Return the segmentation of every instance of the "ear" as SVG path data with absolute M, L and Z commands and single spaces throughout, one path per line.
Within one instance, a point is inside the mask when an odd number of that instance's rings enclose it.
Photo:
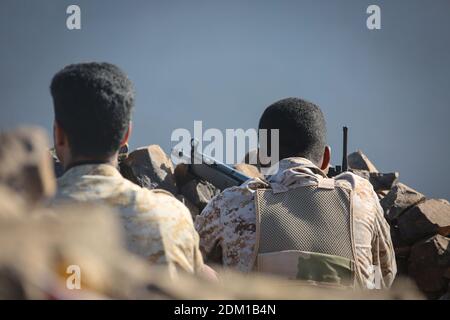
M 65 147 L 67 143 L 67 137 L 65 132 L 55 119 L 54 121 L 53 128 L 54 143 L 55 147 Z
M 326 170 L 327 170 L 331 160 L 331 150 L 329 146 L 325 146 L 322 163 L 320 169 L 325 171 Z
M 131 134 L 132 128 L 132 123 L 130 120 L 128 127 L 128 128 L 120 144 L 120 148 L 121 147 L 127 144 Z

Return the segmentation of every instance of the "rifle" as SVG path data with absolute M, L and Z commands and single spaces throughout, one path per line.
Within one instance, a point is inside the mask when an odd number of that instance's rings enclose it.
M 183 150 L 177 150 L 175 148 L 172 152 L 176 157 L 182 160 L 187 164 L 189 173 L 201 180 L 206 180 L 220 190 L 222 190 L 234 186 L 239 186 L 251 178 L 229 166 L 221 162 L 198 151 L 198 143 L 195 139 L 191 139 L 190 150 L 188 154 Z M 330 178 L 348 170 L 347 154 L 348 132 L 348 128 L 343 126 L 343 153 L 342 166 L 338 165 L 334 167 L 330 167 L 328 175 Z
M 342 165 L 337 165 L 334 167 L 330 167 L 328 173 L 328 177 L 331 178 L 336 176 L 344 172 L 348 171 L 348 161 L 347 156 L 348 150 L 347 152 L 348 144 L 348 129 L 345 125 L 343 128 L 343 152 Z
M 200 180 L 206 180 L 221 191 L 232 186 L 239 186 L 251 178 L 221 162 L 198 151 L 198 142 L 191 138 L 189 156 L 182 150 L 173 150 L 172 153 L 177 157 L 184 160 L 188 168 L 188 172 Z M 338 165 L 329 168 L 328 177 L 332 178 L 344 172 L 349 171 L 370 181 L 373 186 L 375 191 L 389 190 L 396 182 L 399 176 L 397 172 L 391 173 L 379 173 L 353 169 L 348 168 L 348 159 L 347 155 L 348 145 L 348 128 L 343 126 L 343 150 L 342 165 Z
M 238 186 L 250 179 L 250 178 L 232 167 L 204 154 L 198 151 L 198 141 L 191 139 L 189 157 L 183 149 L 179 150 L 174 149 L 172 152 L 177 158 L 184 160 L 188 167 L 188 172 L 200 180 L 206 180 L 221 191 L 232 186 Z

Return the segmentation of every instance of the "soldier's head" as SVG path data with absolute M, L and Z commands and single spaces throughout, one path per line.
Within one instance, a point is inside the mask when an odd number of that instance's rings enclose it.
M 330 149 L 326 144 L 326 123 L 322 111 L 317 105 L 299 98 L 287 98 L 276 102 L 266 108 L 259 121 L 259 129 L 264 129 L 268 130 L 268 137 L 270 137 L 270 130 L 275 129 L 279 129 L 279 159 L 283 159 L 293 157 L 303 157 L 311 161 L 323 170 L 327 170 L 330 160 Z M 268 147 L 270 153 L 270 139 L 268 139 Z
M 121 146 L 127 143 L 131 128 L 131 113 L 134 103 L 134 92 L 133 85 L 124 72 L 114 65 L 107 63 L 83 63 L 66 66 L 53 77 L 50 88 L 53 99 L 55 119 L 54 124 L 54 142 L 57 155 L 65 168 L 75 161 L 114 161 Z

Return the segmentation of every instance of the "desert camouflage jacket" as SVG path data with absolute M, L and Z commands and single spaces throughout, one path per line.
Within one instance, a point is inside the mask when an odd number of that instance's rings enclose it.
M 171 269 L 181 269 L 193 273 L 202 269 L 203 261 L 199 248 L 199 240 L 198 235 L 194 228 L 192 218 L 187 208 L 179 201 L 169 193 L 161 190 L 150 190 L 142 188 L 123 178 L 117 169 L 110 165 L 104 164 L 89 164 L 76 166 L 68 170 L 63 176 L 58 179 L 58 188 L 54 202 L 59 202 L 67 200 L 98 202 L 112 206 L 119 210 L 123 222 L 128 249 L 133 252 L 147 259 L 152 263 L 163 264 L 168 264 Z
M 294 188 L 310 183 L 326 176 L 323 172 L 307 159 L 301 158 L 291 158 L 280 161 L 278 172 L 265 182 L 258 179 L 252 179 L 240 186 L 227 189 L 213 199 L 195 220 L 195 225 L 200 237 L 200 248 L 204 256 L 208 256 L 213 250 L 219 246 L 222 252 L 222 264 L 247 273 L 253 269 L 253 261 L 256 239 L 256 214 L 254 200 L 255 189 L 265 187 L 269 183 L 271 188 L 280 190 Z M 353 231 L 355 246 L 355 262 L 359 268 L 362 286 L 368 288 L 383 288 L 390 287 L 396 274 L 396 265 L 394 252 L 390 234 L 390 228 L 383 215 L 383 211 L 371 184 L 366 180 L 350 173 L 343 173 L 335 178 L 337 186 L 341 183 L 350 184 L 353 191 Z

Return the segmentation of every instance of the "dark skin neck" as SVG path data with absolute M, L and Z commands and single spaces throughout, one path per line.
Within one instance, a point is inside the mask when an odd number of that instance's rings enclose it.
M 118 155 L 116 152 L 113 156 L 105 157 L 85 157 L 81 156 L 70 159 L 67 164 L 64 164 L 64 170 L 68 171 L 67 170 L 75 166 L 83 164 L 107 164 L 116 167 L 118 166 Z

